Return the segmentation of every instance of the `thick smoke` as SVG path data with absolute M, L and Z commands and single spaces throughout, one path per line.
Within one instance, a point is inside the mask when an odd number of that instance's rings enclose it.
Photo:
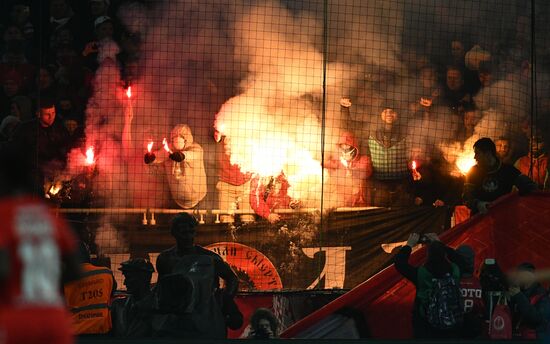
M 361 143 L 360 151 L 366 151 L 367 137 L 381 124 L 380 112 L 389 98 L 398 104 L 399 122 L 407 137 L 412 157 L 428 158 L 437 155 L 441 146 L 445 157 L 463 154 L 471 142 L 455 142 L 453 136 L 462 119 L 445 109 L 434 106 L 429 117 L 412 116 L 411 106 L 421 94 L 418 78 L 418 67 L 447 61 L 450 54 L 450 40 L 457 38 L 463 41 L 467 50 L 476 44 L 493 53 L 493 61 L 507 61 L 508 54 L 524 41 L 517 14 L 525 14 L 515 1 L 433 0 L 407 1 L 370 1 L 350 0 L 329 2 L 328 27 L 323 27 L 323 1 L 205 1 L 178 0 L 149 2 L 147 6 L 129 2 L 120 8 L 118 15 L 127 30 L 140 40 L 139 74 L 132 82 L 132 139 L 126 142 L 122 137 L 123 125 L 130 108 L 117 63 L 107 57 L 101 64 L 95 79 L 95 93 L 88 104 L 86 129 L 87 145 L 71 153 L 71 175 L 84 168 L 83 153 L 88 146 L 94 146 L 97 156 L 95 186 L 96 194 L 106 207 L 156 207 L 173 206 L 166 184 L 165 171 L 142 164 L 148 141 L 154 141 L 156 150 L 175 124 L 189 124 L 196 140 L 205 150 L 205 164 L 209 183 L 204 208 L 214 208 L 217 172 L 212 135 L 214 125 L 230 138 L 231 159 L 245 170 L 265 175 L 285 172 L 292 185 L 290 192 L 308 205 L 319 206 L 323 151 L 326 158 L 335 154 L 337 140 L 343 130 L 351 130 Z M 498 136 L 518 130 L 520 124 L 529 113 L 529 83 L 525 81 L 524 71 L 520 69 L 495 73 L 495 83 L 479 93 L 475 100 L 481 105 L 483 116 L 475 131 L 477 136 Z M 346 178 L 335 178 L 325 171 L 325 190 L 346 190 L 338 184 Z M 353 104 L 348 113 L 340 111 L 340 97 L 350 97 Z M 112 55 L 113 44 L 101 44 L 102 56 Z M 337 206 L 340 201 L 337 193 L 328 192 L 336 199 L 327 201 L 327 206 Z M 325 61 L 327 74 L 325 91 L 323 85 Z M 325 36 L 329 44 L 324 54 Z M 323 99 L 326 111 L 323 118 Z

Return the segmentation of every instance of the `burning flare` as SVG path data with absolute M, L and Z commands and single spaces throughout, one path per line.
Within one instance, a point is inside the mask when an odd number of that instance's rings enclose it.
M 168 143 L 166 138 L 163 138 L 163 142 L 162 142 L 164 150 L 170 154 L 172 154 L 173 153 L 170 148 L 169 149 Z
M 126 94 L 128 98 L 131 98 L 132 96 L 131 86 L 130 85 L 127 89 Z
M 473 166 L 477 164 L 474 158 L 474 153 L 472 152 L 462 152 L 458 157 L 456 161 L 456 165 L 457 167 L 463 175 L 466 175 Z
M 150 141 L 147 146 L 147 149 L 148 153 L 151 153 L 153 145 L 154 145 L 154 142 L 152 141 Z
M 94 148 L 95 147 L 91 146 L 87 149 L 86 154 L 86 158 L 85 160 L 87 165 L 91 165 L 94 164 L 95 160 Z
M 51 186 L 48 192 L 50 195 L 54 196 L 58 194 L 62 187 L 62 185 L 58 183 L 56 183 Z
M 422 177 L 420 173 L 418 172 L 417 167 L 417 163 L 414 159 L 411 163 L 412 175 L 414 181 L 418 181 L 422 179 Z

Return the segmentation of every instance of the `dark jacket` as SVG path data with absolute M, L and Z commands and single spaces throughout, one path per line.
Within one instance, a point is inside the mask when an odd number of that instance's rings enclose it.
M 215 253 L 200 246 L 195 245 L 191 254 L 198 255 L 207 255 L 213 257 L 216 275 L 224 280 L 225 284 L 224 293 L 232 297 L 236 294 L 238 287 L 238 278 L 228 264 L 224 262 L 220 256 Z M 173 269 L 179 260 L 179 256 L 177 252 L 177 247 L 173 247 L 162 252 L 157 259 L 157 271 L 159 276 L 159 280 L 164 276 L 173 273 Z M 217 282 L 214 288 L 218 288 Z
M 69 136 L 67 130 L 57 118 L 50 127 L 45 128 L 40 125 L 38 119 L 33 120 L 22 123 L 15 132 L 13 139 L 13 143 L 19 147 L 25 155 L 23 156 L 31 159 L 36 162 L 39 166 L 43 166 L 53 161 L 57 161 L 64 162 L 66 157 L 68 141 Z
M 530 179 L 513 166 L 498 162 L 498 167 L 490 172 L 476 165 L 471 170 L 467 175 L 464 187 L 463 199 L 468 207 L 475 212 L 477 212 L 477 203 L 480 201 L 491 202 L 512 191 L 513 185 L 519 189 L 520 194 L 525 194 L 537 189 L 536 184 Z
M 152 292 L 151 293 L 138 301 L 132 294 L 125 298 L 119 298 L 114 300 L 111 305 L 113 331 L 114 337 L 135 338 L 151 337 L 152 333 L 152 324 L 154 300 Z
M 515 295 L 511 299 L 511 308 L 513 311 L 514 324 L 519 327 L 525 327 L 536 331 L 537 338 L 542 338 L 548 334 L 550 323 L 550 300 L 547 292 L 540 284 L 536 283 L 535 285 Z M 533 305 L 530 300 L 539 294 L 542 297 Z

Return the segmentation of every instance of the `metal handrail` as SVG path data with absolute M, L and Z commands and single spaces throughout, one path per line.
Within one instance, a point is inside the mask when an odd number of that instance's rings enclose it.
M 220 215 L 255 215 L 254 210 L 243 210 L 239 209 L 233 210 L 213 209 L 209 210 L 203 209 L 184 209 L 162 208 L 58 208 L 54 210 L 58 213 L 68 214 L 143 214 L 142 225 L 156 225 L 155 214 L 176 214 L 184 212 L 191 214 L 199 214 L 199 224 L 205 224 L 204 216 L 210 214 L 215 216 L 215 223 L 220 223 Z M 275 209 L 271 212 L 282 214 L 302 214 L 319 212 L 319 208 L 308 208 L 286 209 L 282 208 L 280 209 Z M 331 210 L 331 212 L 336 212 L 340 213 L 344 212 L 361 211 L 376 209 L 380 207 L 342 207 Z M 151 214 L 148 220 L 148 214 Z

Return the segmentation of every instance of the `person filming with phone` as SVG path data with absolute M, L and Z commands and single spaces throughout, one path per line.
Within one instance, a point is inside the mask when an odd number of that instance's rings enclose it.
M 412 323 L 415 338 L 435 338 L 439 339 L 446 338 L 459 338 L 463 323 L 464 313 L 460 288 L 460 280 L 461 272 L 459 266 L 464 266 L 461 256 L 441 242 L 435 233 L 422 234 L 412 233 L 409 237 L 405 246 L 398 252 L 394 259 L 395 267 L 399 273 L 414 284 L 416 288 L 416 294 L 413 308 Z M 408 260 L 414 247 L 421 242 L 427 245 L 427 260 L 422 266 L 416 267 L 409 264 Z

